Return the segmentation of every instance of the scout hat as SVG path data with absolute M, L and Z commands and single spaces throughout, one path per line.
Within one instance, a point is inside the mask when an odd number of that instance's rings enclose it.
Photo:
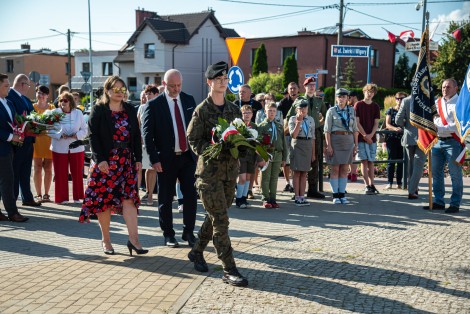
M 336 90 L 335 95 L 336 96 L 341 96 L 345 95 L 347 96 L 349 95 L 349 91 L 348 90 L 343 88 L 340 88 Z
M 222 61 L 219 62 L 208 66 L 208 67 L 205 73 L 206 78 L 209 79 L 213 79 L 220 76 L 226 75 L 228 72 L 228 65 L 226 62 Z

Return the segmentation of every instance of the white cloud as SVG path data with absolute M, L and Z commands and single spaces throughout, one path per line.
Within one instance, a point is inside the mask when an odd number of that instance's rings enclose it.
M 437 39 L 444 35 L 447 31 L 448 26 L 450 21 L 455 21 L 470 20 L 470 2 L 464 2 L 461 9 L 459 9 L 452 11 L 448 14 L 440 14 L 437 18 L 433 18 L 430 24 L 430 33 L 434 33 L 433 39 Z M 440 22 L 438 26 L 435 22 Z M 436 28 L 437 25 L 437 30 Z

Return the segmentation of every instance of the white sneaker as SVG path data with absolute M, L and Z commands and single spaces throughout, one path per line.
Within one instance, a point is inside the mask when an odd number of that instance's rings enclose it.
M 178 211 L 179 213 L 183 213 L 183 205 L 181 204 L 182 205 L 178 205 Z
M 385 190 L 393 189 L 392 188 L 392 184 L 387 184 L 385 188 Z
M 333 204 L 342 204 L 341 200 L 338 198 L 333 198 Z
M 347 204 L 350 203 L 349 199 L 348 201 L 346 197 L 342 197 L 344 198 L 340 198 L 340 202 L 343 204 Z

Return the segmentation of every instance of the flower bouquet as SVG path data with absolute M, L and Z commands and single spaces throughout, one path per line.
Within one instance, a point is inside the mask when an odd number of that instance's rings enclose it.
M 258 140 L 258 133 L 255 129 L 248 128 L 242 120 L 238 118 L 234 119 L 230 124 L 225 119 L 218 117 L 218 123 L 212 130 L 212 137 L 211 144 L 204 151 L 202 155 L 207 161 L 218 157 L 222 150 L 229 150 L 229 151 L 233 158 L 238 158 L 240 148 L 257 150 L 256 151 L 265 161 L 269 160 L 270 156 Z
M 19 135 L 20 139 L 24 139 L 25 136 L 30 134 L 24 134 L 28 132 L 26 128 L 28 124 L 28 122 L 26 119 L 26 115 L 24 112 L 23 115 L 20 115 L 16 114 L 13 120 L 13 123 L 8 122 L 12 129 L 14 135 Z M 21 142 L 17 142 L 11 141 L 12 144 L 16 146 L 21 146 L 24 144 Z
M 29 122 L 29 133 L 32 133 L 33 136 L 36 136 L 40 134 L 48 133 L 52 133 L 60 131 L 60 126 L 59 128 L 54 124 L 61 121 L 65 115 L 64 113 L 51 110 L 46 110 L 45 112 L 40 114 L 36 112 L 31 112 L 26 118 Z

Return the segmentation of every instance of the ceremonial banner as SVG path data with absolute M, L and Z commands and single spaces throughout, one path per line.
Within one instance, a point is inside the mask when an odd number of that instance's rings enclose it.
M 437 128 L 434 123 L 433 120 L 434 115 L 437 115 L 437 111 L 435 103 L 432 89 L 430 73 L 428 65 L 428 55 L 429 51 L 428 46 L 428 30 L 426 30 L 421 37 L 420 50 L 416 72 L 411 83 L 412 90 L 410 108 L 410 123 L 418 128 L 418 146 L 426 155 L 437 141 Z
M 455 120 L 459 136 L 462 143 L 464 143 L 465 138 L 470 134 L 470 63 L 465 76 L 464 82 L 462 87 L 456 104 L 455 111 Z

